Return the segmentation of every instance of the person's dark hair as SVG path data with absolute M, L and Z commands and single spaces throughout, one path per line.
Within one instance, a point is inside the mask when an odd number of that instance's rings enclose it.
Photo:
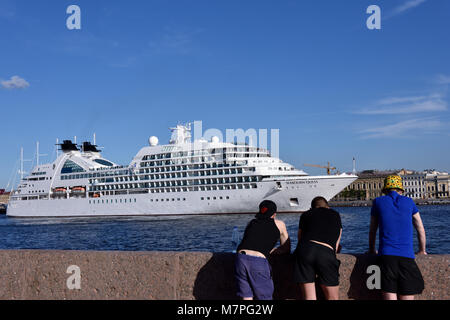
M 273 201 L 268 200 L 264 200 L 259 206 L 259 211 L 256 215 L 255 217 L 259 219 L 265 219 L 270 218 L 275 214 L 277 210 L 277 206 L 276 205 Z
M 391 191 L 402 192 L 403 192 L 403 190 L 398 188 L 393 188 L 389 189 L 383 189 L 382 192 L 383 194 L 388 195 Z
M 328 207 L 328 201 L 323 197 L 319 196 L 315 198 L 314 198 L 311 203 L 311 208 L 316 209 L 314 208 L 324 207 Z

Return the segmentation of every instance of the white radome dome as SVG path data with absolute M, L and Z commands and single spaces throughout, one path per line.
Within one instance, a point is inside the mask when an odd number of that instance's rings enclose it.
M 213 136 L 211 140 L 212 143 L 219 143 L 220 140 L 219 139 L 217 136 Z
M 149 138 L 149 145 L 152 146 L 157 146 L 159 142 L 159 139 L 157 137 L 153 136 Z

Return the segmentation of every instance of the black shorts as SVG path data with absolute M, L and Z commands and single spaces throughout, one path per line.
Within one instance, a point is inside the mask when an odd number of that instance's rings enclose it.
M 339 270 L 340 262 L 336 257 L 334 250 L 319 244 L 308 241 L 308 242 L 301 243 L 295 253 L 296 258 L 296 262 L 294 266 L 294 281 L 297 283 L 311 283 L 316 281 L 316 277 L 320 285 L 321 284 L 327 286 L 339 286 Z
M 392 293 L 396 293 L 400 295 L 413 295 L 422 293 L 424 289 L 424 281 L 421 273 L 414 259 L 397 256 L 383 255 L 379 257 L 379 263 L 381 274 L 381 290 L 387 292 Z

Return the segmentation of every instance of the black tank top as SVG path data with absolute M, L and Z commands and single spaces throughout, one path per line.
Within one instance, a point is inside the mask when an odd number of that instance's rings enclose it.
M 242 241 L 238 247 L 237 251 L 246 249 L 260 252 L 267 257 L 272 249 L 274 248 L 280 238 L 280 232 L 278 228 L 275 223 L 274 219 L 270 218 L 266 219 L 253 219 L 247 226 Z

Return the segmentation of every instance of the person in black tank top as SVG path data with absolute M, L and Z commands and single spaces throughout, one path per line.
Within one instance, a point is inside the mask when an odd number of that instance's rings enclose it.
M 299 224 L 298 243 L 295 253 L 296 262 L 294 266 L 294 278 L 295 282 L 299 283 L 305 300 L 316 300 L 315 280 L 317 279 L 325 295 L 325 298 L 329 300 L 337 300 L 339 297 L 339 270 L 340 262 L 336 257 L 336 251 L 339 250 L 339 244 L 342 231 L 342 225 L 339 213 L 329 208 L 327 200 L 322 197 L 316 197 L 311 204 L 312 209 L 302 214 Z
M 237 295 L 245 300 L 251 300 L 254 298 L 260 300 L 271 300 L 273 296 L 274 287 L 271 274 L 271 269 L 267 257 L 272 253 L 282 254 L 283 253 L 290 253 L 290 241 L 285 224 L 280 220 L 275 219 L 277 207 L 274 202 L 266 200 L 260 203 L 259 210 L 254 219 L 250 221 L 245 230 L 243 238 L 237 249 L 237 253 L 235 263 L 235 276 L 238 290 Z M 279 240 L 280 242 L 280 247 L 274 248 Z
M 237 251 L 248 249 L 262 253 L 266 257 L 268 257 L 270 253 L 280 239 L 280 231 L 277 226 L 273 218 L 258 218 L 254 219 L 250 222 L 246 228 L 243 239 L 238 247 Z

